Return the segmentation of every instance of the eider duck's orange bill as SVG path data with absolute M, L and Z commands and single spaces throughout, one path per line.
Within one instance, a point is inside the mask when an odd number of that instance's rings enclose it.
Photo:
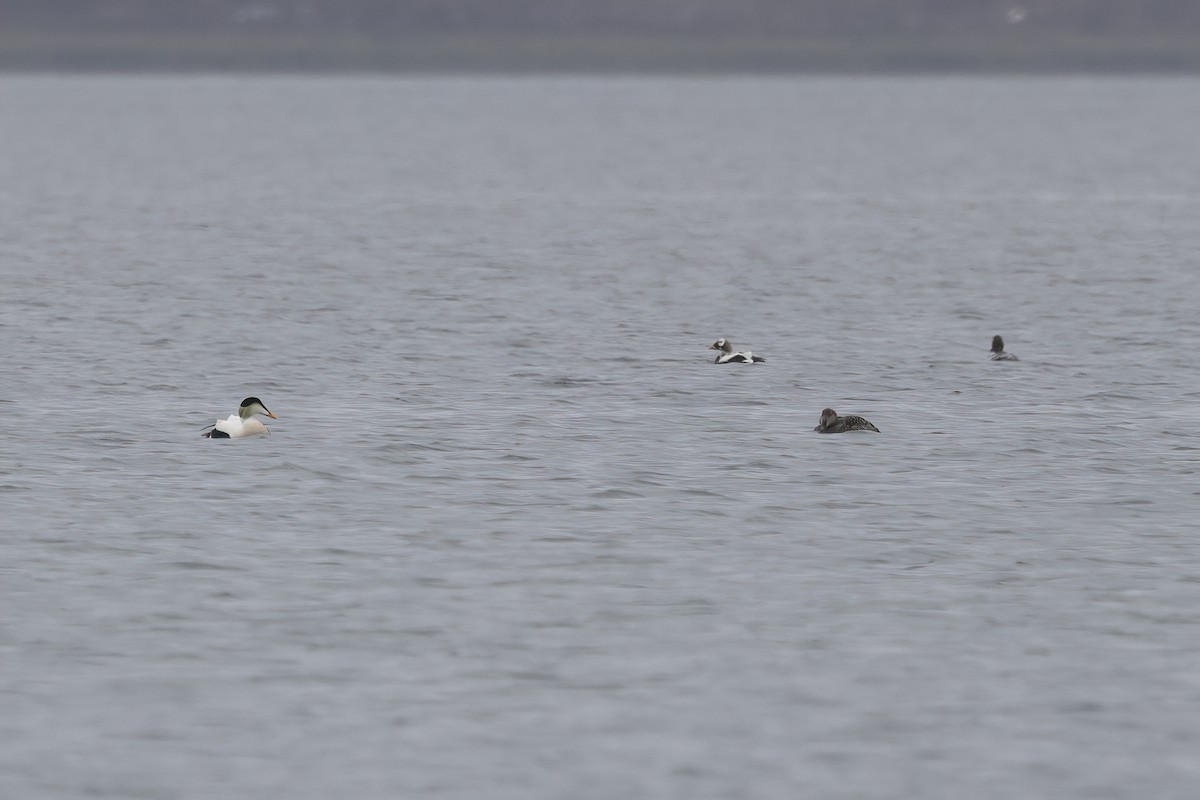
M 267 417 L 274 419 L 278 419 L 274 414 L 269 411 L 264 410 Z

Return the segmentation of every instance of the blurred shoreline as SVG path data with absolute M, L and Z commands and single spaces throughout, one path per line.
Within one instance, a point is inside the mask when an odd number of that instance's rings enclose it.
M 0 72 L 178 72 L 589 73 L 844 73 L 867 74 L 909 73 L 1156 74 L 1200 74 L 1200 41 L 1188 36 L 1096 37 L 1063 34 L 995 36 L 972 38 L 901 37 L 817 39 L 722 36 L 647 36 L 472 34 L 371 37 L 359 34 L 243 33 L 124 33 L 0 32 Z

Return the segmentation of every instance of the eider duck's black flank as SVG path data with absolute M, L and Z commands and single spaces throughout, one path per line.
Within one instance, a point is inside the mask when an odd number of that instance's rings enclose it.
M 995 335 L 992 340 L 991 353 L 991 360 L 996 361 L 1015 361 L 1019 360 L 1015 354 L 1006 353 L 1004 349 L 1004 341 L 1000 335 Z
M 755 355 L 750 351 L 734 352 L 731 342 L 724 338 L 719 338 L 707 349 L 720 351 L 713 363 L 717 364 L 734 363 L 763 363 L 767 360 L 760 356 Z
M 225 432 L 214 429 L 205 432 L 201 435 L 205 438 L 231 438 L 229 434 Z
M 856 430 L 864 430 L 876 432 L 880 432 L 878 428 L 861 416 L 854 415 L 840 416 L 831 408 L 825 408 L 821 414 L 819 424 L 812 430 L 823 433 L 838 433 Z

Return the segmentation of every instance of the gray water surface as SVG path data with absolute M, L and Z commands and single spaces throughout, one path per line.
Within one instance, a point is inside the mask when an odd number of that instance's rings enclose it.
M 1193 798 L 1200 783 L 1200 558 L 1197 543 L 1200 371 L 1200 79 L 391 78 L 5 77 L 0 80 L 0 407 L 0 795 L 9 798 Z M 278 415 L 269 438 L 210 442 L 199 430 L 255 394 Z M 867 416 L 883 433 L 812 434 L 822 407 Z M 721 335 L 768 358 L 767 364 L 714 366 L 706 345 Z M 992 364 L 986 351 L 997 332 L 1021 361 Z

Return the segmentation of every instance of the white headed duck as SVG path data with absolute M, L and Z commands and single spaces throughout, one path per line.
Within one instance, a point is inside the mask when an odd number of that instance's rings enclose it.
M 751 351 L 737 352 L 734 351 L 731 342 L 724 338 L 719 338 L 707 349 L 720 351 L 714 362 L 715 364 L 736 363 L 756 363 L 765 362 L 765 358 L 755 355 Z

